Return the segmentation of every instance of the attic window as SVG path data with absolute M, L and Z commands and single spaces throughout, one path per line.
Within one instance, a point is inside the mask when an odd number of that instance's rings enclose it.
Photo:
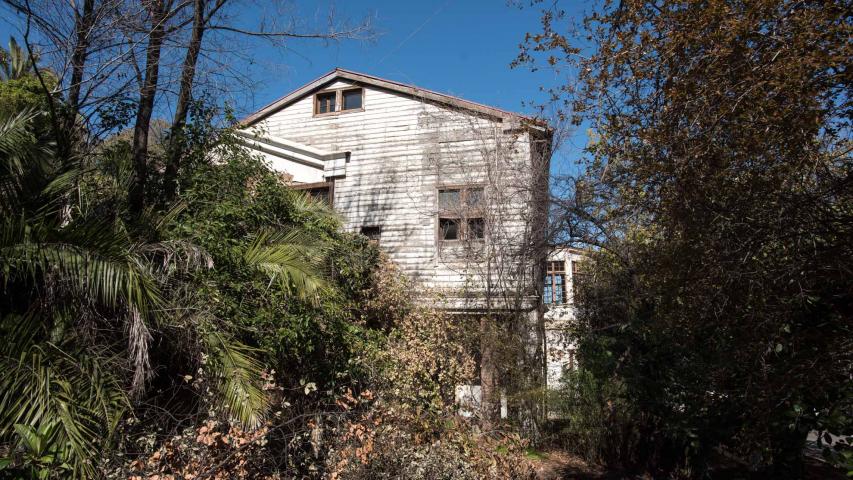
M 363 111 L 363 98 L 364 90 L 361 88 L 346 88 L 320 92 L 315 95 L 314 115 L 328 115 L 337 114 L 345 112 L 359 111 Z
M 342 105 L 342 110 L 354 110 L 362 108 L 362 100 L 363 90 L 359 88 L 360 89 L 354 89 L 344 90 L 342 93 L 343 100 Z
M 316 113 L 321 114 L 326 113 L 330 113 L 335 111 L 336 103 L 336 92 L 327 92 L 323 93 L 316 94 Z

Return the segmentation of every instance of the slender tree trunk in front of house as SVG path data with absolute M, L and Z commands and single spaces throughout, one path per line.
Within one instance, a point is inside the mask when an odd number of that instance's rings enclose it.
M 494 319 L 487 315 L 483 315 L 480 319 L 480 372 L 481 394 L 481 414 L 484 430 L 491 430 L 500 419 L 500 392 L 499 371 L 497 367 L 497 353 L 495 347 L 495 330 Z
M 205 8 L 206 0 L 194 0 L 194 13 L 192 33 L 183 65 L 179 92 L 174 116 L 171 128 L 171 138 L 167 155 L 164 181 L 165 193 L 167 201 L 172 200 L 176 194 L 182 151 L 185 144 L 183 130 L 186 124 L 190 104 L 192 100 L 192 92 L 197 63 L 201 48 L 205 29 Z
M 145 76 L 142 82 L 132 145 L 133 181 L 130 189 L 128 201 L 132 213 L 139 214 L 143 209 L 148 170 L 148 140 L 150 124 L 153 111 L 158 80 L 160 58 L 165 32 L 166 5 L 164 0 L 156 0 L 150 3 L 151 27 L 146 54 Z
M 69 127 L 73 127 L 80 105 L 80 96 L 87 57 L 88 57 L 90 40 L 89 36 L 94 23 L 94 12 L 95 0 L 84 0 L 82 13 L 75 20 L 75 43 L 73 53 L 71 59 L 71 74 L 67 101 L 70 111 L 68 115 Z

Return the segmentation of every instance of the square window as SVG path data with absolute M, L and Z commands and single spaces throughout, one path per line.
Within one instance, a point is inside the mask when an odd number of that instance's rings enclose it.
M 482 208 L 484 199 L 483 188 L 471 188 L 466 191 L 466 207 L 476 209 Z
M 459 240 L 459 224 L 460 222 L 458 218 L 439 218 L 439 238 L 442 240 Z
M 467 218 L 467 239 L 483 239 L 485 236 L 485 223 L 483 218 Z
M 330 113 L 335 111 L 336 96 L 336 92 L 328 92 L 324 93 L 316 94 L 316 113 L 319 114 L 326 113 Z
M 360 233 L 366 237 L 367 237 L 370 242 L 377 244 L 379 244 L 381 236 L 381 226 L 362 226 Z
M 344 90 L 342 93 L 342 104 L 343 102 L 342 110 L 353 110 L 362 108 L 362 99 L 363 89 L 351 89 L 349 90 Z
M 439 190 L 439 210 L 455 210 L 459 208 L 460 200 L 460 190 L 456 189 L 450 189 L 446 190 Z

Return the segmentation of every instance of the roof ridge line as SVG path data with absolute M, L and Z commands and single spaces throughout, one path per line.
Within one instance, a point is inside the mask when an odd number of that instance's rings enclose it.
M 472 101 L 459 97 L 392 80 L 339 67 L 336 67 L 330 71 L 268 104 L 241 120 L 240 125 L 248 126 L 269 116 L 278 111 L 324 84 L 339 77 L 372 85 L 405 94 L 423 98 L 434 102 L 461 108 L 502 119 L 507 118 L 513 118 L 540 123 L 536 118 Z

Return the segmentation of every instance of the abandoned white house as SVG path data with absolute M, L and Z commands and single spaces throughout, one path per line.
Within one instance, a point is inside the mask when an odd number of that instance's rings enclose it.
M 530 118 L 428 90 L 338 68 L 274 102 L 246 118 L 240 133 L 245 145 L 264 155 L 274 169 L 286 174 L 293 187 L 308 190 L 312 195 L 324 197 L 344 219 L 346 230 L 361 233 L 373 239 L 417 286 L 440 293 L 444 308 L 461 313 L 492 311 L 521 312 L 529 326 L 530 340 L 539 346 L 541 370 L 545 372 L 542 284 L 547 253 L 546 231 L 551 132 L 546 125 Z

